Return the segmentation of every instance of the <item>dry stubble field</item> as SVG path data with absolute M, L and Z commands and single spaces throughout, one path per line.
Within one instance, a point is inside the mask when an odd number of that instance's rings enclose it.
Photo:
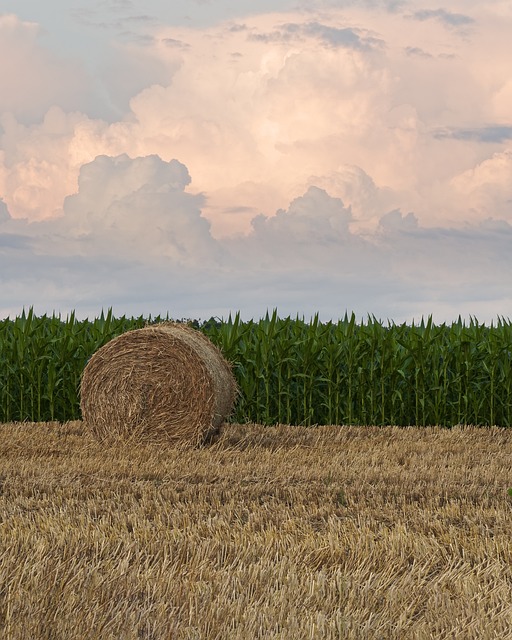
M 512 639 L 512 500 L 507 491 L 512 485 L 512 430 L 467 428 L 274 427 L 225 425 L 217 442 L 196 450 L 157 446 L 100 445 L 88 436 L 80 422 L 62 424 L 0 424 L 0 637 L 10 640 L 267 639 L 395 638 L 400 639 Z

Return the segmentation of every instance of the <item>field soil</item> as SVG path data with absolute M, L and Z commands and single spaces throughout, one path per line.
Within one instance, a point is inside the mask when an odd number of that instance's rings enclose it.
M 482 428 L 311 427 L 224 425 L 216 442 L 194 449 L 157 445 L 101 444 L 88 435 L 81 422 L 0 424 L 0 638 L 11 640 L 146 640 L 363 639 L 443 639 L 484 640 L 512 638 L 512 524 L 512 429 Z

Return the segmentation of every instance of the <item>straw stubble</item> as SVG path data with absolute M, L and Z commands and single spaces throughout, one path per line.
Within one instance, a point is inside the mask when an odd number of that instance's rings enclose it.
M 196 449 L 150 444 L 104 446 L 86 433 L 81 423 L 0 425 L 0 639 L 61 638 L 68 640 L 224 640 L 379 640 L 509 640 L 512 636 L 512 550 L 510 532 L 511 430 L 464 428 L 450 430 L 347 427 L 264 427 L 248 424 L 223 426 L 215 445 Z

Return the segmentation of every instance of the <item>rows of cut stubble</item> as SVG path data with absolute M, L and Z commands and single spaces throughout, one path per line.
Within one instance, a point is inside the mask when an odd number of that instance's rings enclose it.
M 200 449 L 146 445 L 102 445 L 90 438 L 80 422 L 0 425 L 0 637 L 11 640 L 42 639 L 90 640 L 181 639 L 329 639 L 333 638 L 470 639 L 512 638 L 512 500 L 507 491 L 512 485 L 512 430 L 494 428 L 290 427 L 286 426 L 224 425 L 217 440 Z

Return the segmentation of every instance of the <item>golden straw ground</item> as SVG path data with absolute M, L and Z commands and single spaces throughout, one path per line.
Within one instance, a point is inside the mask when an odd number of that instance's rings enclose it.
M 83 373 L 81 384 L 81 407 L 84 420 L 91 432 L 101 440 L 121 438 L 135 441 L 168 442 L 172 441 L 194 445 L 199 444 L 216 432 L 225 418 L 230 414 L 236 393 L 236 384 L 229 365 L 220 352 L 202 333 L 181 324 L 163 323 L 157 325 L 127 332 L 107 343 L 92 356 Z
M 512 636 L 512 501 L 506 490 L 512 486 L 512 430 L 467 428 L 450 430 L 434 428 L 282 427 L 268 428 L 252 425 L 224 425 L 215 444 L 195 449 L 172 445 L 100 443 L 79 424 L 0 424 L 0 639 L 16 640 L 64 638 L 70 640 L 510 640 Z

